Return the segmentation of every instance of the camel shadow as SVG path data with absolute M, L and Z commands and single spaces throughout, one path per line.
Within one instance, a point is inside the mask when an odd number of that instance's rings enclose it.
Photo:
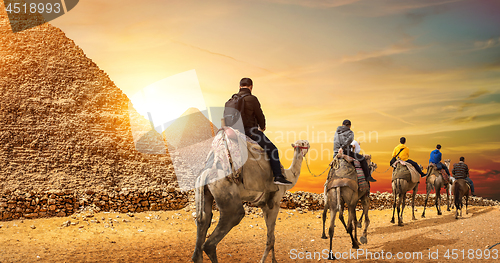
M 405 222 L 403 227 L 398 227 L 397 224 L 393 224 L 389 222 L 386 222 L 391 225 L 376 228 L 376 229 L 370 233 L 374 235 L 379 234 L 394 234 L 421 228 L 430 227 L 443 224 L 455 222 L 458 220 L 455 217 L 455 210 L 449 212 L 449 214 L 445 214 L 441 216 L 434 218 L 419 218 L 416 220 L 410 220 Z M 465 211 L 463 212 L 464 218 L 459 217 L 459 219 L 466 219 L 471 217 L 475 217 L 489 212 L 495 209 L 491 207 L 470 207 L 469 210 L 469 216 L 465 218 Z
M 373 248 L 379 250 L 389 252 L 395 254 L 399 252 L 405 251 L 422 252 L 423 256 L 418 259 L 425 259 L 430 248 L 439 245 L 449 247 L 459 241 L 459 238 L 451 239 L 441 239 L 431 238 L 427 236 L 434 234 L 435 229 L 431 229 L 426 233 L 421 233 L 402 239 L 391 241 L 385 242 L 382 244 Z

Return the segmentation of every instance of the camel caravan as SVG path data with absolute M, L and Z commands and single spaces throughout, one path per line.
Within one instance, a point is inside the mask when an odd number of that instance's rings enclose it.
M 211 150 L 206 159 L 205 166 L 196 179 L 195 186 L 196 219 L 197 231 L 196 243 L 192 259 L 194 263 L 203 262 L 203 251 L 212 262 L 217 262 L 217 245 L 227 235 L 230 230 L 239 224 L 245 215 L 244 202 L 262 209 L 267 228 L 267 240 L 265 249 L 260 262 L 265 262 L 270 254 L 272 261 L 277 263 L 274 250 L 275 238 L 274 233 L 281 200 L 285 193 L 297 183 L 300 174 L 303 161 L 310 148 L 308 140 L 299 140 L 292 144 L 294 151 L 292 163 L 287 170 L 280 163 L 277 147 L 264 135 L 266 121 L 257 97 L 251 94 L 253 83 L 250 78 L 243 78 L 240 82 L 240 90 L 226 103 L 221 127 L 212 141 Z M 370 183 L 377 181 L 371 175 L 377 168 L 377 164 L 373 163 L 370 155 L 360 155 L 360 145 L 354 139 L 354 133 L 350 130 L 351 122 L 345 119 L 337 129 L 334 138 L 334 155 L 329 167 L 329 172 L 324 187 L 325 206 L 322 216 L 323 228 L 322 239 L 329 239 L 329 259 L 334 260 L 333 240 L 336 215 L 351 238 L 352 248 L 358 249 L 360 245 L 368 242 L 367 234 L 369 225 Z M 456 176 L 451 178 L 449 170 L 450 160 L 445 160 L 446 165 L 441 163 L 440 145 L 432 152 L 426 175 L 422 170 L 422 166 L 409 159 L 409 149 L 405 144 L 407 138 L 401 137 L 399 145 L 395 147 L 390 164 L 393 169 L 392 178 L 392 187 L 394 199 L 392 223 L 396 223 L 394 216 L 397 209 L 398 225 L 403 226 L 402 218 L 405 205 L 406 193 L 412 190 L 412 219 L 416 220 L 414 213 L 414 202 L 421 176 L 426 178 L 427 195 L 425 201 L 426 205 L 430 191 L 435 190 L 437 214 L 442 215 L 440 191 L 443 187 L 447 194 L 448 212 L 453 204 L 456 208 L 456 218 L 462 214 L 462 197 L 466 197 L 466 214 L 470 190 L 474 196 L 473 184 L 468 175 L 468 168 L 462 156 L 460 162 L 454 165 L 452 173 Z M 220 212 L 220 219 L 214 231 L 207 237 L 207 233 L 212 221 L 214 200 Z M 358 221 L 356 214 L 356 207 L 359 201 L 362 207 L 362 214 Z M 330 209 L 330 224 L 327 237 L 325 227 L 328 211 Z M 364 228 L 359 242 L 357 236 L 357 228 L 361 228 L 364 219 Z M 348 218 L 346 223 L 343 211 L 347 208 Z M 451 201 L 451 193 L 455 194 L 455 202 Z M 425 217 L 425 207 L 421 217 Z

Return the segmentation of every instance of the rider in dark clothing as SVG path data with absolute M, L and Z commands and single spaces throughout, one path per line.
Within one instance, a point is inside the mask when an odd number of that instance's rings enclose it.
M 464 163 L 464 157 L 460 157 L 460 162 L 453 165 L 452 173 L 453 173 L 455 179 L 464 179 L 469 183 L 471 190 L 472 195 L 475 196 L 474 189 L 474 185 L 472 180 L 470 179 L 469 174 L 469 169 L 467 165 L 467 164 Z
M 244 104 L 244 111 L 241 113 L 245 134 L 258 143 L 266 152 L 270 160 L 270 165 L 274 175 L 274 184 L 291 185 L 292 183 L 285 178 L 281 171 L 281 166 L 279 158 L 278 150 L 274 144 L 267 138 L 263 132 L 266 128 L 266 120 L 257 97 L 251 94 L 253 87 L 253 81 L 249 78 L 243 78 L 240 82 L 240 89 L 238 95 L 249 94 L 243 98 Z
M 344 120 L 343 125 L 338 127 L 334 136 L 334 158 L 338 153 L 338 152 L 342 147 L 344 154 L 351 156 L 360 162 L 363 171 L 366 179 L 370 182 L 377 182 L 370 174 L 367 162 L 363 155 L 353 152 L 350 147 L 352 142 L 354 138 L 354 133 L 350 129 L 352 123 L 348 120 Z

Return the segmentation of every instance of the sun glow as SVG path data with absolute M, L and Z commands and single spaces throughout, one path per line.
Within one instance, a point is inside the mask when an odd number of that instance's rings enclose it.
M 206 105 L 203 97 L 195 70 L 188 71 L 171 76 L 154 83 L 140 90 L 131 97 L 132 104 L 135 109 L 140 114 L 152 124 L 158 132 L 162 132 L 176 119 L 181 116 L 184 112 L 190 108 L 196 108 L 201 111 L 206 110 Z

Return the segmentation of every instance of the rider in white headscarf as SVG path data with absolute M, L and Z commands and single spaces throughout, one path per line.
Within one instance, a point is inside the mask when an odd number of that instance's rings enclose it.
M 356 140 L 353 140 L 351 144 L 351 148 L 352 147 L 354 152 L 358 154 L 360 154 L 361 150 L 360 145 Z

